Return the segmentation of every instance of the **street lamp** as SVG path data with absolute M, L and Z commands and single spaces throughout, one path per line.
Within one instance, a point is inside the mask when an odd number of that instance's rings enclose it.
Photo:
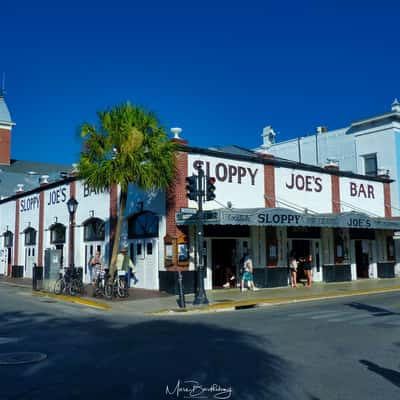
M 72 195 L 69 200 L 67 202 L 67 207 L 69 214 L 70 219 L 69 220 L 69 239 L 70 237 L 69 244 L 69 267 L 74 267 L 74 223 L 75 223 L 74 219 L 75 215 L 78 205 L 78 202 Z

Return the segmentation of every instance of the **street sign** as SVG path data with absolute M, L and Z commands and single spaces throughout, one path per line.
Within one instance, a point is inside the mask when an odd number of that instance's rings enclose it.
M 187 208 L 181 207 L 180 212 L 181 213 L 193 215 L 197 213 L 197 209 L 195 208 Z
M 180 212 L 176 213 L 176 223 L 179 225 L 186 225 L 197 224 L 198 222 L 198 218 L 197 214 L 192 214 Z M 206 224 L 214 224 L 218 223 L 218 213 L 214 211 L 207 211 L 203 212 L 203 222 Z

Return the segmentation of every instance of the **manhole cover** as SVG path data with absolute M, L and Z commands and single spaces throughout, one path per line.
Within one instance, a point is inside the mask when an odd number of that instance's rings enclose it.
M 56 303 L 56 301 L 54 300 L 43 300 L 40 302 L 49 303 Z
M 215 300 L 215 302 L 230 302 L 234 300 L 229 299 L 218 299 L 220 300 Z
M 20 340 L 19 338 L 7 337 L 0 337 L 0 344 L 4 344 L 9 343 L 16 342 Z
M 47 359 L 47 355 L 43 353 L 29 352 L 16 352 L 14 353 L 0 353 L 0 365 L 18 365 L 23 364 L 34 363 L 42 361 Z

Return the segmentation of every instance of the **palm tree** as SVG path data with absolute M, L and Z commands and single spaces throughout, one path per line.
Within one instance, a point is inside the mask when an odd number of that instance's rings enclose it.
M 119 209 L 114 242 L 110 264 L 110 274 L 114 273 L 119 246 L 127 200 L 129 183 L 135 184 L 141 189 L 146 190 L 167 188 L 172 182 L 175 175 L 175 155 L 176 145 L 167 139 L 167 135 L 154 114 L 139 106 L 133 106 L 128 102 L 121 105 L 115 106 L 108 110 L 98 112 L 99 123 L 98 127 L 88 123 L 81 124 L 80 132 L 83 142 L 83 149 L 79 163 L 79 177 L 83 178 L 92 189 L 104 189 L 109 188 L 114 184 L 118 184 L 120 188 Z

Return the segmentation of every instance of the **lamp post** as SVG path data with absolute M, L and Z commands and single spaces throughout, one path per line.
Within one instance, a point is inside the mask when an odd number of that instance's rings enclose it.
M 74 221 L 76 211 L 78 206 L 78 202 L 72 195 L 69 200 L 67 202 L 67 206 L 69 214 L 69 263 L 69 267 L 74 267 L 74 231 L 75 219 Z

